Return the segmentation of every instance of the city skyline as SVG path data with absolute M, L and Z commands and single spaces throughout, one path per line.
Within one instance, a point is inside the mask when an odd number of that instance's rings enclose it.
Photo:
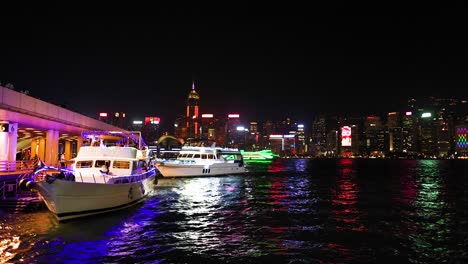
M 456 5 L 425 15 L 397 13 L 393 14 L 356 12 L 345 5 L 323 8 L 316 8 L 309 12 L 296 8 L 268 8 L 264 9 L 235 7 L 228 10 L 206 9 L 202 7 L 185 7 L 177 9 L 160 8 L 149 12 L 143 7 L 125 9 L 117 6 L 114 13 L 102 12 L 102 6 L 91 11 L 58 4 L 38 13 L 29 6 L 19 14 L 9 13 L 5 19 L 10 22 L 4 31 L 9 40 L 2 42 L 0 77 L 3 86 L 11 82 L 17 90 L 28 90 L 32 96 L 55 103 L 94 117 L 100 112 L 123 111 L 132 116 L 158 116 L 171 122 L 179 115 L 184 115 L 186 98 L 193 81 L 200 96 L 200 112 L 224 114 L 235 112 L 254 120 L 292 117 L 306 119 L 313 113 L 341 112 L 374 114 L 398 110 L 408 98 L 433 96 L 449 98 L 467 98 L 464 59 L 466 55 L 466 41 L 460 33 L 464 9 Z

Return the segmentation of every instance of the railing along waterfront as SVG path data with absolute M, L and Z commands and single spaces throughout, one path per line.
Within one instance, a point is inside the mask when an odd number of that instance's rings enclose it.
M 28 170 L 32 170 L 34 160 L 24 160 L 16 161 L 0 160 L 0 172 L 13 172 L 18 171 L 20 172 Z

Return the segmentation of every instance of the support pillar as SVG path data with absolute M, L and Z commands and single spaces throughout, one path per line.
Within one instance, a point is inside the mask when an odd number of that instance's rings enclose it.
M 82 140 L 80 136 L 76 141 L 76 153 L 78 153 L 80 149 L 82 144 Z
M 46 136 L 45 161 L 44 159 L 45 164 L 55 166 L 59 165 L 58 164 L 58 157 L 59 137 L 59 131 L 53 130 L 49 130 L 46 132 Z
M 71 141 L 65 140 L 64 150 L 65 160 L 67 160 L 67 161 L 71 159 L 72 158 L 72 154 Z
M 10 132 L 8 133 L 9 143 L 9 155 L 8 159 L 11 163 L 10 164 L 10 171 L 15 171 L 16 169 L 16 162 L 17 144 L 18 134 L 17 132 L 18 128 L 18 124 L 16 123 L 10 123 Z
M 30 159 L 32 159 L 37 155 L 38 151 L 39 143 L 37 138 L 33 138 L 35 139 L 32 139 L 31 144 L 31 154 Z
M 6 121 L 0 122 L 0 171 L 16 171 L 16 158 L 17 136 L 17 127 L 18 127 L 17 123 L 10 123 Z
M 40 160 L 45 161 L 45 155 L 46 145 L 46 141 L 44 137 L 40 137 L 42 138 L 39 138 L 39 144 L 37 148 L 37 154 Z

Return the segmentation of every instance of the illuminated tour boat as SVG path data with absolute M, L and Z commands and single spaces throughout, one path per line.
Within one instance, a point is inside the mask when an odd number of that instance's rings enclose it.
M 279 157 L 279 155 L 272 152 L 272 150 L 266 149 L 265 150 L 255 151 L 247 151 L 241 150 L 242 155 L 244 160 L 247 162 L 252 161 L 252 162 L 259 161 L 271 161 L 274 159 Z
M 35 190 L 44 201 L 49 210 L 54 214 L 59 221 L 103 213 L 119 210 L 136 204 L 142 201 L 153 189 L 157 182 L 157 170 L 149 164 L 146 154 L 137 147 L 116 145 L 112 146 L 105 146 L 104 139 L 119 136 L 116 131 L 97 135 L 87 134 L 87 138 L 92 138 L 91 146 L 82 146 L 73 162 L 72 169 L 40 166 L 34 171 L 31 178 L 25 178 L 20 181 L 20 187 Z
M 157 168 L 163 177 L 181 177 L 204 176 L 213 176 L 237 174 L 242 174 L 247 172 L 242 154 L 238 149 L 214 147 L 184 146 L 180 151 L 176 159 L 159 162 L 155 163 Z

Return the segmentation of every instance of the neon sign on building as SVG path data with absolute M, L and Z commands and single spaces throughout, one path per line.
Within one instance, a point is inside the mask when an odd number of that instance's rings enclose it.
M 351 127 L 347 126 L 343 126 L 342 128 L 341 126 L 341 139 L 342 137 L 341 145 L 344 146 L 351 146 Z
M 468 128 L 466 127 L 458 127 L 456 131 L 457 133 L 457 147 L 461 149 L 468 149 Z
M 145 117 L 144 123 L 145 125 L 152 124 L 156 124 L 156 125 L 160 123 L 160 118 L 158 117 Z

